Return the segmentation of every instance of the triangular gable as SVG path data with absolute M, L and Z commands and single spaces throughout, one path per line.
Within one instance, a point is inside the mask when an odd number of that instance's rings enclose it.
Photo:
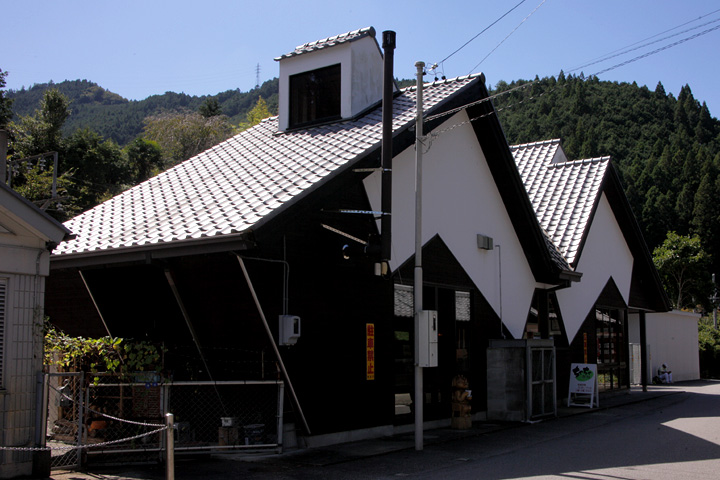
M 71 236 L 70 230 L 38 208 L 33 204 L 3 183 L 0 183 L 0 233 L 4 233 L 9 235 L 18 234 L 20 229 L 25 233 L 36 237 L 42 241 L 56 244 Z
M 427 152 L 423 154 L 423 244 L 439 235 L 465 271 L 515 336 L 521 333 L 537 282 L 560 283 L 562 273 L 571 273 L 561 256 L 551 257 L 548 242 L 539 226 L 496 118 L 489 103 L 483 103 L 449 116 L 439 117 L 444 123 L 433 125 L 426 142 Z M 410 147 L 393 159 L 393 196 L 392 205 L 393 257 L 391 264 L 393 271 L 414 254 L 415 239 L 415 149 Z M 380 173 L 376 173 L 364 180 L 374 211 L 380 208 Z M 478 233 L 492 238 L 496 247 L 491 250 L 479 248 L 477 242 Z M 556 259 L 563 263 L 564 269 L 554 263 Z
M 617 286 L 624 302 L 632 308 L 657 308 L 659 312 L 667 310 L 669 304 L 635 218 L 632 213 L 609 157 L 569 161 L 562 150 L 559 139 L 511 147 L 520 172 L 541 226 L 572 265 L 584 274 L 581 284 L 567 291 L 558 292 L 569 338 L 574 336 L 607 281 L 612 278 Z
M 575 161 L 568 161 L 558 139 L 548 141 L 512 146 L 513 154 L 538 220 L 554 244 L 572 266 L 576 266 L 586 233 L 592 218 L 607 169 L 610 164 L 610 157 L 595 158 Z

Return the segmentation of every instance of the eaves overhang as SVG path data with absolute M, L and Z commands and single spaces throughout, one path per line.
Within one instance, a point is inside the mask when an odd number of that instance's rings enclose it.
M 231 234 L 207 238 L 180 240 L 169 242 L 138 246 L 122 247 L 60 255 L 50 255 L 50 269 L 79 268 L 90 267 L 99 265 L 104 266 L 119 264 L 127 264 L 150 263 L 154 260 L 196 255 L 200 255 L 248 250 L 256 247 L 252 230 L 248 230 L 241 233 Z

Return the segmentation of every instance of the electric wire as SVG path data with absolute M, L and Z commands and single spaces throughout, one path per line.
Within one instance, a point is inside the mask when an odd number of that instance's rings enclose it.
M 686 42 L 720 29 L 720 25 L 707 29 L 656 49 L 601 70 L 591 75 L 587 78 L 596 77 L 613 70 L 656 54 Z M 540 82 L 542 79 L 537 79 L 487 97 L 438 114 L 425 117 L 424 122 L 428 122 L 440 118 L 451 115 L 476 105 L 491 101 L 498 97 L 510 94 L 517 91 L 526 89 Z M 502 109 L 498 109 L 473 118 L 469 120 L 449 127 L 439 132 L 433 132 L 433 137 L 462 125 L 466 124 L 496 113 Z M 515 104 L 506 106 L 503 109 L 510 108 L 524 102 L 534 99 L 551 92 L 560 87 L 556 87 L 541 93 L 538 96 L 526 98 Z
M 540 4 L 529 14 L 496 46 L 476 65 L 471 69 L 470 74 L 481 64 L 493 53 L 512 35 L 523 25 L 525 21 L 527 21 L 547 0 L 542 0 Z
M 718 9 L 713 11 L 706 14 L 702 15 L 697 18 L 688 21 L 681 24 L 640 40 L 631 44 L 612 51 L 590 60 L 592 62 L 599 59 L 604 57 L 611 58 L 610 56 L 622 50 L 628 49 L 640 43 L 645 42 L 661 35 L 663 35 L 677 29 L 712 15 L 716 13 L 720 12 L 720 9 Z M 569 71 L 574 71 L 584 67 L 582 66 Z
M 439 62 L 436 62 L 440 65 L 443 65 L 443 63 L 461 50 L 501 20 L 525 2 L 527 0 L 521 0 L 521 1 L 496 20 L 486 27 L 480 32 L 473 37 L 449 55 Z
M 671 38 L 678 36 L 714 23 L 720 22 L 720 18 L 716 19 L 665 37 L 631 48 L 617 50 L 590 62 L 567 71 L 568 73 L 576 71 L 589 66 L 597 64 L 640 49 Z M 633 46 L 638 44 L 637 43 L 630 45 Z

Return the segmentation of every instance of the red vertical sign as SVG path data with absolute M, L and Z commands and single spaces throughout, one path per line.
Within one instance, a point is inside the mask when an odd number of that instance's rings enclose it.
M 374 324 L 367 323 L 366 326 L 366 380 L 375 380 L 375 358 L 374 354 L 375 350 L 375 341 Z

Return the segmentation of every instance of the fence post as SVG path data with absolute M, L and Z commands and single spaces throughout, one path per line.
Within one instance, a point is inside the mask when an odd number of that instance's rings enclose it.
M 166 480 L 175 480 L 174 467 L 174 417 L 172 413 L 166 413 L 166 424 L 167 428 L 166 433 Z
M 84 407 L 85 397 L 88 392 L 89 387 L 85 384 L 85 376 L 84 372 L 80 372 L 79 381 L 79 385 L 76 384 L 72 394 L 76 402 L 77 414 L 78 414 L 77 433 L 77 464 L 81 469 L 83 465 L 83 455 L 82 444 L 84 436 L 83 434 L 84 422 L 84 413 L 85 415 Z

